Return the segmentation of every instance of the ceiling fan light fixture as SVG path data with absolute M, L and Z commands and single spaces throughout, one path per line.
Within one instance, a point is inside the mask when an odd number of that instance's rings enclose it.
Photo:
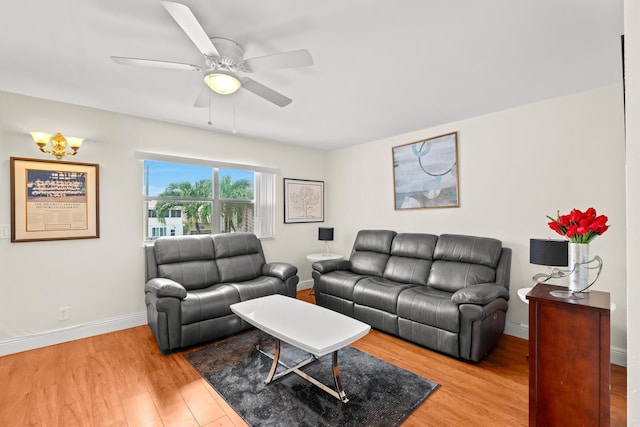
M 222 70 L 213 70 L 206 73 L 204 77 L 204 81 L 214 92 L 224 95 L 231 94 L 238 90 L 241 85 L 240 81 L 233 73 Z

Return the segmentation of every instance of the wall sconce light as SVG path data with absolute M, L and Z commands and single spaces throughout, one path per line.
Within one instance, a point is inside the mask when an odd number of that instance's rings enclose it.
M 44 153 L 53 155 L 58 159 L 67 156 L 72 156 L 76 155 L 84 139 L 75 137 L 65 137 L 59 133 L 52 136 L 51 134 L 46 132 L 33 131 L 28 133 L 30 134 L 39 148 Z M 67 143 L 73 151 L 66 151 Z M 52 149 L 46 149 L 47 143 L 51 144 Z

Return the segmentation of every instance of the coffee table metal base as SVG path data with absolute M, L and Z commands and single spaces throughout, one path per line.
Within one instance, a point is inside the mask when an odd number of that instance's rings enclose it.
M 280 354 L 280 348 L 281 340 L 276 338 L 275 348 L 273 354 L 263 351 L 259 343 L 255 346 L 259 352 L 273 360 L 269 373 L 264 382 L 268 384 L 281 378 L 291 373 L 294 373 L 344 403 L 349 401 L 342 387 L 340 379 L 338 363 L 338 349 L 332 353 L 332 369 L 335 386 L 335 390 L 326 385 L 313 377 L 299 369 L 317 360 L 316 356 L 312 355 L 308 358 L 291 367 L 279 360 Z M 285 370 L 276 374 L 278 365 L 284 366 Z

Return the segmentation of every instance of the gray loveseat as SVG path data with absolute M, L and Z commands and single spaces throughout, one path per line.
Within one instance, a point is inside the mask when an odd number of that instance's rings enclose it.
M 177 349 L 199 344 L 236 333 L 251 326 L 231 312 L 229 306 L 234 303 L 277 293 L 295 298 L 298 279 L 296 266 L 285 263 L 266 263 L 260 240 L 252 233 L 229 233 L 214 235 L 197 235 L 159 238 L 152 244 L 145 245 L 146 274 L 145 295 L 148 323 L 162 352 L 166 353 Z
M 357 234 L 349 260 L 334 260 L 315 262 L 312 267 L 316 303 L 368 323 L 374 328 L 398 336 L 426 347 L 461 359 L 479 361 L 494 348 L 504 330 L 506 312 L 508 308 L 511 250 L 503 247 L 499 240 L 487 238 L 461 235 L 437 235 L 412 233 L 398 233 L 388 230 L 362 230 Z

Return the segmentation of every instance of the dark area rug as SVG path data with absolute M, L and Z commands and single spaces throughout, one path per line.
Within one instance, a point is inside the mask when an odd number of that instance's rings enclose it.
M 267 385 L 263 383 L 271 365 L 271 360 L 254 349 L 258 339 L 258 332 L 253 330 L 184 356 L 249 425 L 258 426 L 397 426 L 438 387 L 436 383 L 350 347 L 346 347 L 338 353 L 341 380 L 349 401 L 346 405 L 293 373 Z M 329 353 L 301 370 L 333 388 L 333 381 L 331 364 L 332 358 Z M 281 361 L 291 366 L 308 357 L 306 353 L 283 342 L 281 346 Z M 265 350 L 272 352 L 274 347 L 273 339 L 263 334 L 262 343 Z M 278 373 L 285 368 L 280 367 Z

